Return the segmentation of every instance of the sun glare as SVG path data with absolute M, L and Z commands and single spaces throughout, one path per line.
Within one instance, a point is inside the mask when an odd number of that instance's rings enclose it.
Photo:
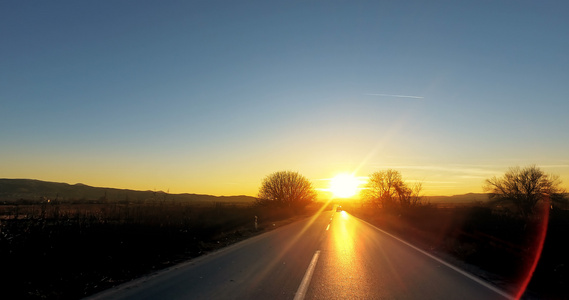
M 335 198 L 348 198 L 354 196 L 358 191 L 360 183 L 357 178 L 350 174 L 339 174 L 330 180 L 330 187 L 329 189 L 332 193 Z

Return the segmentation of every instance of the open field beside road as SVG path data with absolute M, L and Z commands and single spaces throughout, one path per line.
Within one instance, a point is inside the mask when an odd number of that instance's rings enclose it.
M 176 202 L 81 204 L 45 202 L 23 205 L 0 205 L 0 263 L 3 269 L 2 275 L 3 293 L 13 299 L 77 299 L 132 279 L 147 273 L 167 267 L 258 234 L 313 212 L 317 208 L 310 208 L 300 216 L 290 210 L 231 203 L 202 203 L 196 204 Z M 255 215 L 259 220 L 255 230 Z

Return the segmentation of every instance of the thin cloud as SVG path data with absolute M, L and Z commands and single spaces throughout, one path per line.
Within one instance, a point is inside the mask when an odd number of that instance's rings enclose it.
M 405 95 L 387 94 L 380 94 L 368 93 L 364 95 L 366 95 L 370 96 L 387 97 L 403 98 L 420 99 L 424 99 L 424 97 L 420 96 Z
M 423 171 L 442 172 L 449 173 L 453 173 L 460 176 L 479 176 L 484 178 L 491 175 L 497 175 L 500 171 L 493 167 L 473 165 L 443 165 L 439 166 L 431 165 L 394 165 L 392 166 L 379 166 L 379 168 L 388 168 L 397 170 L 400 169 Z
M 451 173 L 455 174 L 460 177 L 484 178 L 487 176 L 495 174 L 498 172 L 500 172 L 490 168 L 486 168 L 476 167 L 468 165 L 455 165 L 445 166 L 423 165 L 378 165 L 377 168 L 382 169 L 406 170 L 421 171 L 425 171 L 441 173 L 442 172 L 447 173 Z M 447 182 L 450 183 L 456 183 L 454 182 Z
M 537 165 L 538 167 L 549 168 L 569 168 L 569 165 L 565 164 L 559 164 L 557 165 Z
M 419 183 L 434 184 L 456 184 L 459 182 L 453 181 L 442 181 L 426 180 L 422 180 L 410 179 L 408 180 L 404 180 L 407 182 Z

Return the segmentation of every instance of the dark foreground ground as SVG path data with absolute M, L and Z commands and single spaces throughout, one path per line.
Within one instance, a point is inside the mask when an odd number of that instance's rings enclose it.
M 28 206 L 1 206 L 0 233 L 0 257 L 2 294 L 9 299 L 78 299 L 152 272 L 198 256 L 312 214 L 321 207 L 315 206 L 301 213 L 285 209 L 212 203 L 208 205 L 194 206 L 177 203 L 124 204 L 73 204 L 42 203 Z M 440 256 L 445 257 L 513 293 L 520 288 L 536 253 L 540 218 L 529 222 L 482 206 L 436 208 L 432 205 L 405 211 L 387 213 L 356 205 L 342 204 L 348 212 Z M 569 210 L 550 210 L 549 224 L 541 258 L 524 297 L 546 299 L 568 299 L 569 295 L 565 288 L 569 282 L 569 245 L 565 240 L 569 233 Z M 254 227 L 255 216 L 258 216 L 258 229 Z
M 266 207 L 257 207 L 219 203 L 202 204 L 198 206 L 175 203 L 129 204 L 67 204 L 41 203 L 36 205 L 1 207 L 3 214 L 0 220 L 0 255 L 2 298 L 9 299 L 78 299 L 149 273 L 204 254 L 314 213 L 312 207 L 300 213 L 291 210 Z M 259 221 L 255 230 L 255 215 Z

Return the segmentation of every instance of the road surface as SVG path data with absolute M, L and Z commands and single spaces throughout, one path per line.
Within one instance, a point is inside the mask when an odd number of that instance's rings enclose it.
M 320 213 L 309 219 L 297 222 L 247 240 L 221 250 L 92 296 L 90 299 L 305 299 L 508 299 L 508 294 L 412 246 L 345 212 L 337 212 L 333 210 Z

